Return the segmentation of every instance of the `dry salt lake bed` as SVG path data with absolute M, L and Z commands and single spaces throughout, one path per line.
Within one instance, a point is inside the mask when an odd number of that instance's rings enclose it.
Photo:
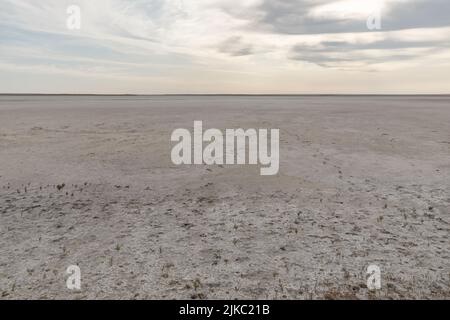
M 0 95 L 0 299 L 173 299 L 321 299 L 450 298 L 450 96 L 20 96 Z M 259 176 L 259 166 L 207 165 L 179 166 L 172 164 L 170 134 L 177 128 L 192 128 L 194 120 L 201 120 L 207 128 L 280 128 L 280 170 L 277 176 Z M 381 268 L 382 289 L 370 292 L 366 285 L 366 270 L 371 263 Z M 81 290 L 70 291 L 66 286 L 68 265 L 78 265 L 81 270 Z

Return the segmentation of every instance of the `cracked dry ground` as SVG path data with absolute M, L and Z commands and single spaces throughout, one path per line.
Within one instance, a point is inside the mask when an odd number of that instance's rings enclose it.
M 87 183 L 61 186 L 53 185 L 5 185 L 1 187 L 0 204 L 1 223 L 0 282 L 2 299 L 15 298 L 179 298 L 257 298 L 300 299 L 327 298 L 449 298 L 449 217 L 445 213 L 450 203 L 449 190 L 426 189 L 413 185 L 381 190 L 368 181 L 364 190 L 355 187 L 344 192 L 336 190 L 317 191 L 299 188 L 294 194 L 279 190 L 269 194 L 259 192 L 249 195 L 243 190 L 235 190 L 218 197 L 213 181 L 194 189 L 181 186 L 173 193 L 161 194 L 148 187 L 97 185 Z M 381 265 L 383 289 L 375 293 L 367 291 L 365 270 L 369 264 Z M 65 289 L 66 269 L 71 264 L 79 264 L 82 274 L 82 290 L 74 292 Z

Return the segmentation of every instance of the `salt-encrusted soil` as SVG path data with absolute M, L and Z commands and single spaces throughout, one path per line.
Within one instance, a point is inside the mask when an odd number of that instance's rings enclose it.
M 95 97 L 1 96 L 0 101 L 0 299 L 161 298 L 165 299 L 240 298 L 272 299 L 359 298 L 450 298 L 450 97 Z M 280 173 L 274 177 L 259 176 L 259 166 L 175 166 L 170 162 L 171 132 L 177 128 L 192 128 L 194 120 L 202 120 L 205 128 L 280 128 Z M 370 293 L 366 287 L 366 268 L 373 263 L 382 271 L 382 290 Z M 75 264 L 81 267 L 82 289 L 74 292 L 66 288 L 66 267 Z

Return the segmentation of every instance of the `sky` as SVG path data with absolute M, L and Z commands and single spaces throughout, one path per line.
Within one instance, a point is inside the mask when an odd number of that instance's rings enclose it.
M 450 1 L 444 0 L 137 0 L 0 0 L 0 93 L 75 93 L 136 94 L 204 93 L 245 94 L 391 94 L 450 93 Z M 72 4 L 80 7 L 81 29 L 69 29 L 66 22 L 73 17 L 67 10 Z

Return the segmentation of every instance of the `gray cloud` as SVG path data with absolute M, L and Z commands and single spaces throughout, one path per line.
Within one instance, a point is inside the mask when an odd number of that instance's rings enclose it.
M 450 20 L 448 16 L 450 9 L 450 0 L 416 0 L 403 3 L 390 3 L 389 10 L 381 14 L 382 26 L 380 40 L 366 43 L 358 43 L 343 41 L 338 37 L 339 33 L 346 33 L 361 34 L 374 32 L 368 30 L 366 24 L 366 18 L 356 19 L 340 19 L 325 16 L 320 18 L 311 14 L 311 10 L 320 5 L 329 4 L 330 1 L 320 0 L 316 1 L 300 0 L 264 0 L 258 7 L 253 18 L 249 19 L 252 28 L 260 28 L 275 34 L 292 35 L 301 35 L 336 34 L 336 40 L 332 40 L 334 36 L 327 36 L 328 40 L 315 45 L 298 44 L 292 47 L 288 54 L 289 59 L 308 62 L 330 68 L 346 68 L 352 65 L 358 68 L 378 63 L 410 60 L 419 57 L 423 54 L 430 54 L 450 49 L 450 41 L 440 41 L 416 38 L 414 41 L 398 36 L 394 38 L 387 36 L 385 32 L 424 28 L 430 29 L 450 26 Z M 362 51 L 380 51 L 383 54 L 366 54 Z
M 347 64 L 354 62 L 360 62 L 359 66 L 369 66 L 376 63 L 398 61 L 403 61 L 420 57 L 424 52 L 429 54 L 438 52 L 450 48 L 450 41 L 443 42 L 431 41 L 399 41 L 388 39 L 362 44 L 341 41 L 324 41 L 315 46 L 297 45 L 292 48 L 289 55 L 290 59 L 313 63 L 323 67 L 347 69 Z M 380 50 L 386 52 L 386 54 L 379 56 L 364 55 L 363 50 Z M 419 53 L 410 49 L 424 49 Z M 396 50 L 401 50 L 400 53 Z
M 228 54 L 232 56 L 244 56 L 253 54 L 253 46 L 244 42 L 240 36 L 232 36 L 221 43 L 219 44 L 218 49 L 219 52 Z
M 293 48 L 294 51 L 300 51 L 306 48 L 309 52 L 310 51 L 318 53 L 329 52 L 349 52 L 357 50 L 384 50 L 401 49 L 424 48 L 434 47 L 438 46 L 442 48 L 450 48 L 450 40 L 445 42 L 429 41 L 400 41 L 388 39 L 383 40 L 376 41 L 369 43 L 362 43 L 362 44 L 346 42 L 347 41 L 324 41 L 320 43 L 320 45 L 312 47 L 305 47 L 300 45 Z
M 249 11 L 245 13 L 236 13 L 231 10 L 227 12 L 248 20 L 252 28 L 269 30 L 275 33 L 286 34 L 309 34 L 363 32 L 367 32 L 366 22 L 366 18 L 360 20 L 352 19 L 320 18 L 309 15 L 310 11 L 315 7 L 322 4 L 327 4 L 331 1 L 321 0 L 314 1 L 306 0 L 265 0 L 257 7 L 252 9 L 253 14 Z M 432 28 L 450 26 L 449 14 L 450 10 L 450 1 L 446 0 L 416 0 L 405 3 L 394 3 L 388 12 L 382 15 L 382 19 L 383 31 L 390 31 L 417 28 Z

